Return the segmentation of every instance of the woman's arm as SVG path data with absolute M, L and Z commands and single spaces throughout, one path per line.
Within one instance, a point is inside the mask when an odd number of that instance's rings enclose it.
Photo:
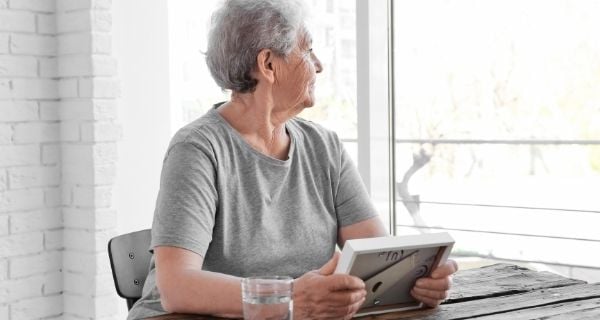
M 390 236 L 380 218 L 377 216 L 372 218 L 371 218 L 343 227 L 338 230 L 338 244 L 340 248 L 342 248 L 346 240 L 377 237 Z
M 204 259 L 194 252 L 175 247 L 165 246 L 159 246 L 154 249 L 156 257 L 156 268 L 157 286 L 160 293 L 162 306 L 169 313 L 180 313 L 209 314 L 225 317 L 242 318 L 241 286 L 240 278 L 218 273 L 200 270 Z M 304 319 L 322 318 L 343 319 L 350 319 L 362 303 L 366 294 L 364 290 L 364 283 L 359 279 L 350 275 L 333 274 L 340 254 L 336 254 L 328 263 L 318 270 L 308 272 L 294 281 L 294 311 L 297 317 Z
M 203 257 L 191 251 L 177 247 L 165 246 L 158 246 L 154 248 L 156 268 L 156 279 L 161 298 L 161 303 L 165 311 L 172 313 L 185 313 L 210 314 L 231 317 L 242 317 L 241 286 L 240 278 L 232 276 L 202 270 Z

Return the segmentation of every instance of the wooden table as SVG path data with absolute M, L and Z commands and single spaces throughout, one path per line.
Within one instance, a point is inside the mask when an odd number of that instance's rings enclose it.
M 498 264 L 481 268 L 459 271 L 454 278 L 454 285 L 449 299 L 437 308 L 384 314 L 358 318 L 362 320 L 421 319 L 434 320 L 467 319 L 477 317 L 478 320 L 492 320 L 503 319 L 508 320 L 539 319 L 552 320 L 559 319 L 596 320 L 600 319 L 600 283 L 588 284 L 583 281 L 570 279 L 548 272 L 537 272 L 514 265 L 504 264 Z M 218 318 L 194 315 L 168 315 L 150 319 L 157 320 L 171 320 L 190 319 L 201 320 Z

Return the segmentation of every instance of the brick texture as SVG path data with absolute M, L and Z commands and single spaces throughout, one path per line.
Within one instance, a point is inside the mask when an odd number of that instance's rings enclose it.
M 14 56 L 0 56 L 0 77 L 12 76 L 13 77 L 37 77 L 37 61 L 34 57 Z
M 5 191 L 0 194 L 0 213 L 5 212 L 16 212 L 20 211 L 41 209 L 44 205 L 44 193 L 42 189 L 32 189 L 14 190 L 10 189 Z
M 14 9 L 26 10 L 36 12 L 54 12 L 55 4 L 55 0 L 9 0 L 9 8 Z
M 58 75 L 58 67 L 56 58 L 52 57 L 48 58 L 47 57 L 43 57 L 38 59 L 39 65 L 39 77 L 44 78 L 56 78 Z
M 113 208 L 112 197 L 116 175 L 117 141 L 122 133 L 116 121 L 119 86 L 116 76 L 116 61 L 111 55 L 111 31 L 112 25 L 111 0 L 0 0 L 0 319 L 116 319 L 118 301 L 115 296 L 105 244 L 114 234 L 117 215 Z
M 40 109 L 40 119 L 43 120 L 47 120 L 54 121 L 61 120 L 59 111 L 60 109 L 60 103 L 57 101 L 43 101 L 39 103 Z
M 16 257 L 10 260 L 10 264 L 11 278 L 21 278 L 39 274 L 43 274 L 55 271 L 59 271 L 62 267 L 62 253 L 59 251 L 48 251 L 38 255 L 20 257 Z
M 111 5 L 111 0 L 57 0 L 57 9 L 60 11 L 73 11 L 85 9 L 110 9 Z
M 8 279 L 8 268 L 9 260 L 7 259 L 0 259 L 0 281 L 4 281 L 4 280 Z
M 0 31 L 7 32 L 35 32 L 35 17 L 34 13 L 9 10 L 0 9 Z
M 10 144 L 12 141 L 13 132 L 13 128 L 11 125 L 5 124 L 0 124 L 0 145 L 5 144 Z
M 0 154 L 2 154 L 2 157 L 0 157 L 0 167 L 17 166 L 27 165 L 38 164 L 40 160 L 40 150 L 39 146 L 35 145 L 0 145 Z
M 35 187 L 52 186 L 58 186 L 60 183 L 60 175 L 59 168 L 55 166 L 34 166 L 32 167 L 16 167 L 8 169 L 8 176 L 11 189 L 19 189 Z
M 50 56 L 55 55 L 56 51 L 56 42 L 54 36 L 42 35 L 18 34 L 12 34 L 10 40 L 10 47 L 11 53 L 19 54 L 23 54 L 43 56 Z
M 38 14 L 36 15 L 37 23 L 37 32 L 38 34 L 49 35 L 55 35 L 56 31 L 56 18 L 54 14 Z
M 5 215 L 1 215 L 0 218 L 0 236 L 3 236 L 8 234 L 9 232 L 9 216 Z
M 0 101 L 0 113 L 2 116 L 1 121 L 10 122 L 16 122 L 36 120 L 38 119 L 38 103 L 31 101 Z
M 56 122 L 29 122 L 31 123 L 16 124 L 13 139 L 15 142 L 20 144 L 38 142 L 55 142 L 59 140 L 60 132 L 60 124 Z
M 60 315 L 63 311 L 63 295 L 54 295 L 52 296 L 44 296 L 28 299 L 21 300 L 16 302 L 11 305 L 11 316 L 15 319 L 30 319 L 43 318 L 56 315 Z
M 21 212 L 17 214 L 13 214 L 11 217 L 11 231 L 13 234 L 47 230 L 60 228 L 62 227 L 61 214 L 61 210 L 57 208 L 53 208 L 51 209 L 47 209 L 28 212 Z
M 45 79 L 15 79 L 11 81 L 12 85 L 11 92 L 11 97 L 15 99 L 56 99 L 59 97 L 57 91 L 57 83 L 55 80 Z
M 0 54 L 7 53 L 9 52 L 9 38 L 8 34 L 0 34 Z

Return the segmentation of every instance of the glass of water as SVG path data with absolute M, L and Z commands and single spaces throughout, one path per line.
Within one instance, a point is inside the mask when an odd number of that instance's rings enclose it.
M 292 314 L 293 308 L 292 300 L 293 278 L 285 276 L 259 276 L 257 277 L 250 277 L 242 279 L 242 290 L 243 314 L 245 320 L 293 320 Z

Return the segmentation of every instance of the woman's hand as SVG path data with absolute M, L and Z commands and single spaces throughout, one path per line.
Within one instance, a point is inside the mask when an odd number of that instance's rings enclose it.
M 351 319 L 352 317 L 364 302 L 366 294 L 364 282 L 360 278 L 344 274 L 333 274 L 336 268 L 340 254 L 336 252 L 332 259 L 318 270 L 310 271 L 294 281 L 293 295 L 294 319 Z
M 429 277 L 418 279 L 410 294 L 416 299 L 431 307 L 435 307 L 448 298 L 448 293 L 452 284 L 452 275 L 458 270 L 458 266 L 454 260 L 446 260 L 448 261 L 434 270 Z

